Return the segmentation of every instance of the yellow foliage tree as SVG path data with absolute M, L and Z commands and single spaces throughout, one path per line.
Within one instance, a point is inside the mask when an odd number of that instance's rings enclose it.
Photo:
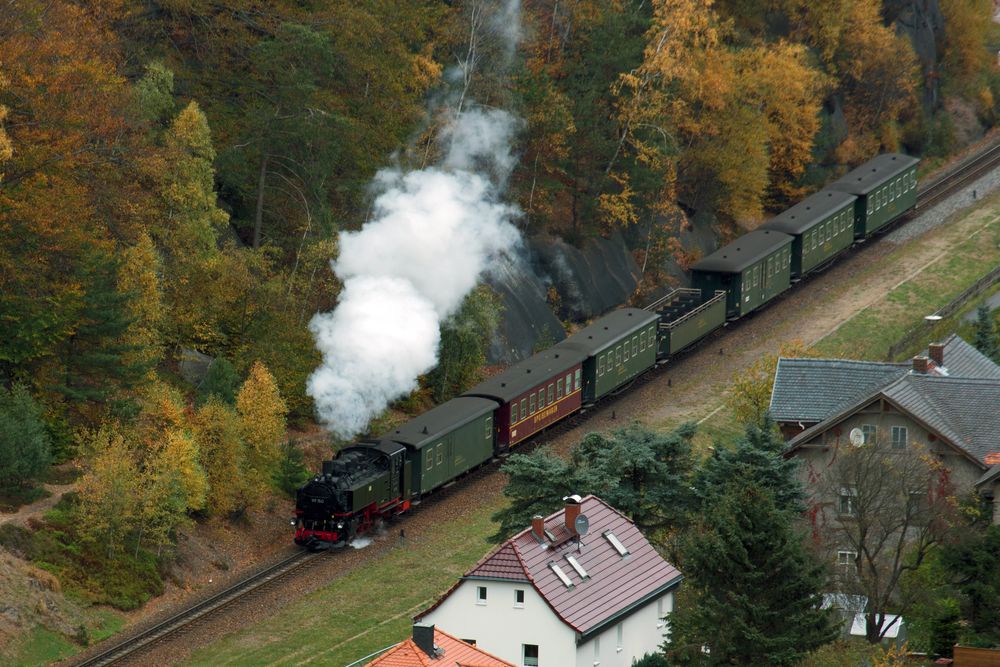
M 195 419 L 195 436 L 200 448 L 202 464 L 206 472 L 208 484 L 207 508 L 212 514 L 224 516 L 243 508 L 246 498 L 246 484 L 244 476 L 246 455 L 241 437 L 241 421 L 235 410 L 213 397 L 199 409 Z
M 241 435 L 246 446 L 248 470 L 254 481 L 255 491 L 262 492 L 268 486 L 280 460 L 281 452 L 280 446 L 285 437 L 286 429 L 285 417 L 287 410 L 274 379 L 264 364 L 258 361 L 253 364 L 246 380 L 238 393 L 236 404 L 241 423 Z
M 940 5 L 944 20 L 945 41 L 943 52 L 943 62 L 949 72 L 960 79 L 966 79 L 981 72 L 989 57 L 988 40 L 991 30 L 992 23 L 989 19 L 994 9 L 994 3 L 989 0 L 941 0 Z
M 87 470 L 78 483 L 77 491 L 79 496 L 78 515 L 78 525 L 83 537 L 96 543 L 104 542 L 109 557 L 124 550 L 126 540 L 142 521 L 143 509 L 142 477 L 133 450 L 127 443 L 124 436 L 112 427 L 106 425 L 85 439 L 86 447 L 93 455 Z
M 153 368 L 163 357 L 163 345 L 160 331 L 164 312 L 160 284 L 160 261 L 150 236 L 144 230 L 135 244 L 127 248 L 121 253 L 122 259 L 118 272 L 118 287 L 121 292 L 133 294 L 134 298 L 127 303 L 132 322 L 124 335 L 122 341 L 133 350 L 123 355 L 126 363 L 139 364 L 149 369 L 150 379 L 154 374 Z
M 801 342 L 796 340 L 784 343 L 780 347 L 778 353 L 760 357 L 749 367 L 735 375 L 728 391 L 727 403 L 737 421 L 743 424 L 762 424 L 769 407 L 777 363 L 780 357 L 806 358 L 817 356 Z

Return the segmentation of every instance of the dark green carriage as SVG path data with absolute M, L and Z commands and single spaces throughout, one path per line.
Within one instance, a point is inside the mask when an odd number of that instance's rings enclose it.
M 656 331 L 659 317 L 656 313 L 634 308 L 625 308 L 613 312 L 600 318 L 553 347 L 579 351 L 586 355 L 583 365 L 583 403 L 592 403 L 630 381 L 656 364 Z
M 854 232 L 856 238 L 861 239 L 867 237 L 916 205 L 918 159 L 898 153 L 889 153 L 878 156 L 828 185 L 826 189 L 845 192 L 856 196 L 854 216 L 855 221 Z
M 726 292 L 717 290 L 712 297 L 706 300 L 699 289 L 680 288 L 673 290 L 661 299 L 646 308 L 659 314 L 658 333 L 658 357 L 670 356 L 700 339 L 715 329 L 724 325 L 726 320 Z
M 451 481 L 463 473 L 490 459 L 494 452 L 494 412 L 498 404 L 494 401 L 480 398 L 460 397 L 451 400 L 409 421 L 383 436 L 406 446 L 411 467 L 412 495 L 417 497 Z
M 692 287 L 701 290 L 703 299 L 708 300 L 719 290 L 727 292 L 726 316 L 730 319 L 739 318 L 766 303 L 790 287 L 790 264 L 792 236 L 771 230 L 759 229 L 748 233 L 692 265 Z
M 833 190 L 823 190 L 813 194 L 762 225 L 758 229 L 766 229 L 783 233 L 793 236 L 790 272 L 792 278 L 797 279 L 815 268 L 824 264 L 851 246 L 854 241 L 854 204 L 857 198 L 854 194 Z

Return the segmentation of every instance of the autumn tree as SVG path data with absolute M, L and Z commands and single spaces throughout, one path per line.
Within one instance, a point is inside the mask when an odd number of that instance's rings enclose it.
M 206 509 L 213 515 L 225 516 L 244 508 L 247 496 L 246 453 L 241 434 L 241 423 L 236 411 L 217 398 L 211 397 L 199 408 L 194 421 L 194 434 L 200 450 L 200 460 L 207 477 L 207 490 Z
M 863 446 L 842 449 L 819 483 L 813 502 L 817 508 L 817 533 L 823 538 L 831 553 L 839 550 L 850 556 L 841 568 L 839 584 L 844 591 L 865 596 L 868 602 L 865 610 L 866 636 L 871 643 L 880 641 L 888 629 L 888 614 L 905 614 L 911 601 L 901 594 L 900 583 L 902 575 L 918 568 L 942 537 L 953 520 L 955 504 L 948 471 L 930 455 L 925 446 L 913 443 L 902 450 L 894 450 L 877 441 Z
M 280 459 L 280 446 L 285 438 L 286 426 L 285 421 L 286 407 L 272 376 L 260 361 L 254 363 L 237 396 L 236 408 L 240 418 L 242 438 L 246 446 L 247 475 L 253 480 L 253 490 L 259 494 L 270 483 Z
M 458 311 L 441 325 L 441 339 L 437 366 L 427 374 L 425 383 L 432 391 L 435 401 L 443 402 L 466 390 L 478 379 L 480 370 L 486 361 L 486 353 L 499 324 L 500 314 L 500 303 L 496 295 L 487 286 L 480 286 L 466 297 Z
M 817 355 L 808 349 L 801 341 L 789 341 L 781 344 L 777 353 L 764 355 L 758 358 L 747 368 L 737 372 L 727 393 L 726 402 L 738 424 L 763 424 L 769 409 L 775 374 L 780 357 L 801 358 L 813 357 Z
M 122 434 L 106 424 L 88 437 L 84 448 L 95 453 L 88 469 L 78 483 L 77 490 L 79 495 L 78 516 L 78 525 L 84 538 L 95 543 L 103 543 L 109 558 L 126 548 L 126 540 L 138 527 L 142 520 L 145 498 L 142 492 L 142 476 L 133 451 Z

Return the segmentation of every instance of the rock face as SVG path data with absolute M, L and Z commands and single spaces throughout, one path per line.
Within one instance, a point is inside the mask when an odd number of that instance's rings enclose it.
M 588 320 L 623 304 L 633 292 L 638 284 L 639 270 L 620 234 L 610 239 L 591 239 L 580 250 L 557 238 L 534 238 L 526 243 L 526 256 L 495 271 L 486 280 L 502 299 L 504 311 L 497 337 L 491 345 L 488 358 L 491 363 L 512 363 L 525 358 L 542 345 L 557 342 L 566 337 L 559 318 L 575 321 Z M 558 318 L 548 298 L 551 289 L 556 295 Z
M 893 0 L 884 4 L 884 15 L 888 21 L 894 22 L 897 33 L 906 35 L 911 43 L 921 65 L 923 83 L 923 103 L 928 108 L 934 108 L 939 104 L 938 47 L 944 36 L 944 18 L 937 0 Z

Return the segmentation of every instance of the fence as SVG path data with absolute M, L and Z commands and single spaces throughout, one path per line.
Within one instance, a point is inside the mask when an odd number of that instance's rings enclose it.
M 954 314 L 971 299 L 981 293 L 1000 280 L 1000 266 L 997 266 L 958 295 L 933 314 L 939 319 L 947 318 Z M 921 339 L 928 336 L 932 332 L 926 323 L 922 323 L 908 331 L 900 340 L 889 347 L 886 357 L 887 360 L 892 361 L 903 351 L 911 348 Z

